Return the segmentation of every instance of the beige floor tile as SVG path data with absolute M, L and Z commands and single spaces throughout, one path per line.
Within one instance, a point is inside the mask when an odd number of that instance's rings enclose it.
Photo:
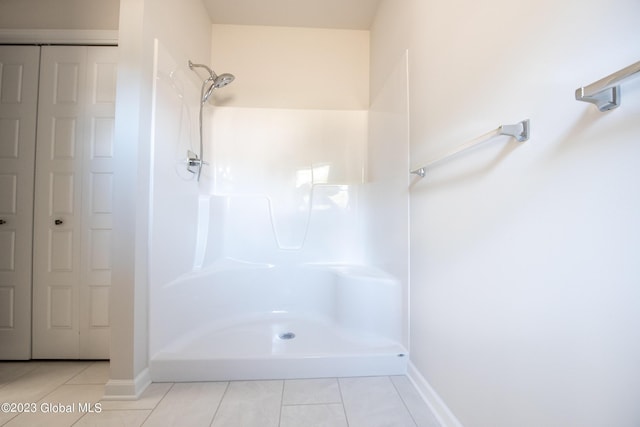
M 95 405 L 103 395 L 104 391 L 104 385 L 63 385 L 36 403 L 36 412 L 30 413 L 24 413 L 19 415 L 6 424 L 6 427 L 45 426 L 71 426 L 85 414 L 90 410 L 95 410 Z
M 10 383 L 10 387 L 6 387 L 0 388 L 0 401 L 5 402 L 36 402 L 56 388 L 67 381 L 72 378 L 90 365 L 88 362 L 54 362 L 40 363 L 36 362 L 36 367 L 32 369 L 20 376 Z
M 388 426 L 401 427 L 416 427 L 415 423 L 391 381 L 389 377 L 366 377 L 362 378 L 343 378 L 339 379 L 347 419 L 350 427 L 384 427 Z
M 115 410 L 113 411 L 104 411 L 97 413 L 85 414 L 73 427 L 141 427 L 151 413 L 151 410 Z
M 33 414 L 0 413 L 0 425 L 11 427 L 37 426 L 56 427 L 81 426 L 107 426 L 146 427 L 155 426 L 272 427 L 439 427 L 438 422 L 406 376 L 383 377 L 315 379 L 186 383 L 151 383 L 138 401 L 101 401 L 109 372 L 109 362 L 93 362 L 33 361 L 29 362 L 0 362 L 0 402 L 33 403 L 37 412 Z M 98 412 L 86 413 L 87 408 Z
M 157 426 L 162 427 L 174 426 L 179 427 L 185 426 L 196 427 L 200 426 L 207 427 L 211 424 L 217 409 L 227 388 L 228 382 L 210 382 L 206 383 L 175 383 L 144 424 L 147 427 Z
M 283 405 L 310 404 L 319 404 L 342 403 L 342 401 L 337 379 L 335 378 L 311 379 L 286 380 L 284 384 L 283 401 Z
M 93 363 L 81 372 L 69 380 L 66 384 L 100 384 L 104 385 L 109 379 L 109 361 L 98 361 Z
M 37 363 L 29 361 L 23 362 L 0 362 L 0 388 L 13 381 L 36 368 L 38 365 Z
M 281 407 L 281 399 L 283 387 L 283 380 L 275 381 L 245 381 L 231 382 L 216 414 L 212 427 L 278 427 Z
M 342 404 L 323 404 L 317 405 L 299 405 L 283 406 L 282 409 L 280 427 L 348 427 L 346 418 Z

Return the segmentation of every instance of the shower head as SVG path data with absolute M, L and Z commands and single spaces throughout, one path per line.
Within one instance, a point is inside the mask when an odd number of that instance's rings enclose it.
M 203 88 L 202 103 L 207 102 L 214 90 L 224 87 L 231 83 L 235 78 L 232 74 L 226 73 L 219 75 L 214 75 L 210 77 L 203 82 Z M 204 88 L 208 82 L 212 82 L 205 93 Z
M 203 102 L 207 102 L 213 91 L 215 89 L 221 88 L 226 86 L 232 82 L 236 78 L 231 74 L 225 73 L 218 75 L 209 67 L 203 64 L 194 64 L 189 59 L 189 68 L 193 70 L 193 69 L 197 67 L 206 69 L 209 73 L 210 76 L 203 82 L 203 93 L 201 101 Z M 204 88 L 208 82 L 212 83 L 204 93 Z
M 224 73 L 220 75 L 215 77 L 213 83 L 213 87 L 217 89 L 217 88 L 221 88 L 226 86 L 232 82 L 235 78 L 235 76 L 231 74 L 227 73 Z

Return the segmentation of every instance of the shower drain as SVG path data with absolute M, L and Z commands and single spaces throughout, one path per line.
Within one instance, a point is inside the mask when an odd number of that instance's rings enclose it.
M 279 335 L 279 338 L 282 340 L 290 340 L 296 337 L 295 333 L 291 332 L 287 332 Z

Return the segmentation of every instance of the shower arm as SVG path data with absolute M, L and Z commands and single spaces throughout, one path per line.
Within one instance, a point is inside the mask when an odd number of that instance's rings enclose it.
M 209 78 L 207 80 L 212 79 L 210 80 L 214 80 L 217 76 L 216 74 L 211 68 L 204 64 L 198 64 L 194 63 L 190 60 L 189 59 L 188 64 L 190 69 L 194 71 L 194 68 L 203 68 L 207 70 L 209 74 Z

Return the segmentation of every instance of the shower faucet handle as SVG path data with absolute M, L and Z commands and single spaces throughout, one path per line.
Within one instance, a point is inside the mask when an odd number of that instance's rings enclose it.
M 199 156 L 192 151 L 188 149 L 186 162 L 188 171 L 194 174 L 199 173 L 199 171 L 202 167 L 203 163 Z
M 64 224 L 64 221 L 61 219 L 55 219 L 54 224 L 56 225 L 60 225 Z
M 195 174 L 199 172 L 203 165 L 208 165 L 209 163 L 199 158 L 199 156 L 192 151 L 188 150 L 186 162 L 187 168 L 188 171 Z
M 5 219 L 0 219 L 0 225 L 4 225 L 8 223 L 7 222 Z

